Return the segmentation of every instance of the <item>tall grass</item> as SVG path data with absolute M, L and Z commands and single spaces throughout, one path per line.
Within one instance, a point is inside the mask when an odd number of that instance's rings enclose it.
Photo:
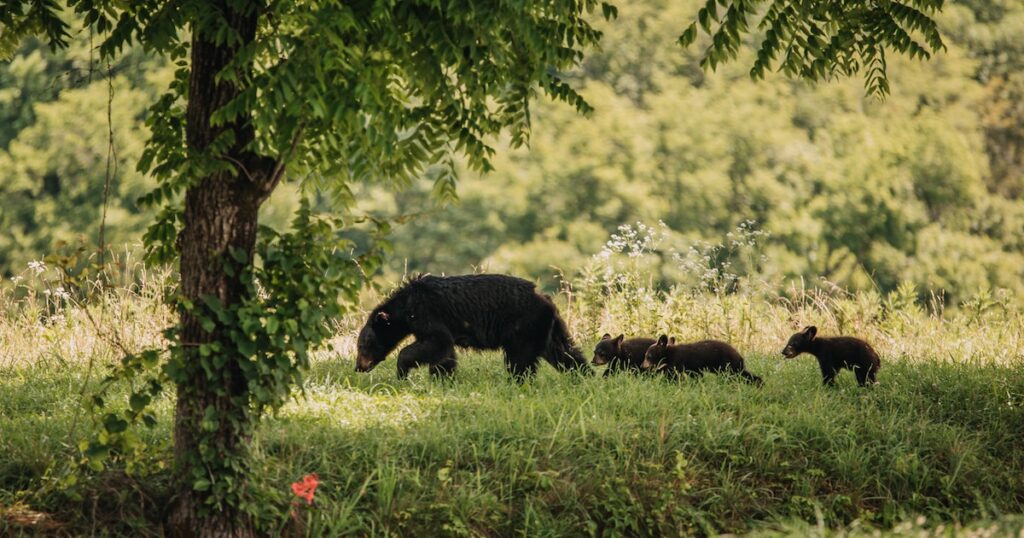
M 0 369 L 62 366 L 91 361 L 109 365 L 119 357 L 124 349 L 136 350 L 161 343 L 161 330 L 172 324 L 172 317 L 162 298 L 173 289 L 170 269 L 150 269 L 134 258 L 132 251 L 127 251 L 107 265 L 103 278 L 70 281 L 60 267 L 40 261 L 34 262 L 19 274 L 0 284 Z
M 947 308 L 940 295 L 923 294 L 908 283 L 889 293 L 870 291 L 850 292 L 824 280 L 815 283 L 767 281 L 755 271 L 759 233 L 741 225 L 722 245 L 701 244 L 682 254 L 671 248 L 657 252 L 658 238 L 654 227 L 626 226 L 584 270 L 581 278 L 565 285 L 571 327 L 579 334 L 592 335 L 608 332 L 641 335 L 673 334 L 684 341 L 709 338 L 728 340 L 742 352 L 778 355 L 789 336 L 806 325 L 818 325 L 819 334 L 853 334 L 868 339 L 888 360 L 1017 365 L 1024 362 L 1024 310 L 1003 291 L 982 290 L 963 304 Z M 650 275 L 674 271 L 681 282 L 665 289 Z
M 670 288 L 658 287 L 645 268 L 650 259 L 624 248 L 597 259 L 583 277 L 567 284 L 557 299 L 582 348 L 589 349 L 603 332 L 652 335 L 664 332 L 682 339 L 719 338 L 732 342 L 767 384 L 759 389 L 719 375 L 678 382 L 626 375 L 578 378 L 542 368 L 536 380 L 520 386 L 508 380 L 499 353 L 462 352 L 456 378 L 440 382 L 419 371 L 407 381 L 396 381 L 392 359 L 367 375 L 353 372 L 354 337 L 363 320 L 358 314 L 339 322 L 331 348 L 320 351 L 296 400 L 264 422 L 253 441 L 254 499 L 261 506 L 261 523 L 269 534 L 424 536 L 657 536 L 751 532 L 761 535 L 863 535 L 881 531 L 909 536 L 962 534 L 999 535 L 1022 532 L 1024 504 L 1024 372 L 1022 313 L 996 295 L 979 294 L 974 302 L 947 309 L 938 302 L 921 304 L 915 290 L 850 293 L 823 285 L 779 287 L 728 271 L 756 264 L 714 262 L 719 271 L 694 269 L 692 258 L 662 256 L 698 277 Z M 161 301 L 171 276 L 126 267 L 122 282 L 87 294 L 61 286 L 51 268 L 28 270 L 21 282 L 4 286 L 0 338 L 0 534 L 35 533 L 158 535 L 167 492 L 171 400 L 158 402 L 159 427 L 139 433 L 151 441 L 153 466 L 144 477 L 110 472 L 88 476 L 67 488 L 67 462 L 76 455 L 76 439 L 88 434 L 80 409 L 81 395 L 122 352 L 160 343 L 159 331 L 174 320 Z M 849 374 L 840 376 L 838 389 L 825 389 L 812 357 L 783 361 L 778 353 L 789 334 L 806 324 L 817 324 L 822 334 L 857 334 L 870 340 L 883 355 L 878 387 L 859 389 Z M 321 477 L 314 507 L 293 507 L 289 484 L 310 471 Z M 46 522 L 27 523 L 27 513 Z M 368 293 L 367 308 L 380 298 Z

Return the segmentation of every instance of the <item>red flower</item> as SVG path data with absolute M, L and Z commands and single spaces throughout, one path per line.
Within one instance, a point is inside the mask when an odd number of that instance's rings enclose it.
M 310 506 L 313 502 L 315 491 L 319 484 L 317 473 L 312 473 L 304 476 L 302 479 L 291 484 L 291 488 L 294 494 L 300 498 L 304 499 Z

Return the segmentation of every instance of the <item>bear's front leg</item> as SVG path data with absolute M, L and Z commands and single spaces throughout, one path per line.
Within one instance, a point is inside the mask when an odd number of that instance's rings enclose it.
M 444 358 L 439 362 L 434 363 L 430 365 L 430 372 L 434 377 L 443 378 L 449 377 L 453 375 L 457 366 L 457 362 L 454 353 L 451 356 Z
M 604 373 L 602 377 L 608 377 L 618 372 L 622 369 L 622 359 L 617 357 L 612 359 L 608 363 Z
M 835 386 L 835 378 L 839 370 L 830 360 L 819 358 L 819 364 L 823 380 L 823 385 L 830 387 Z
M 450 362 L 454 362 L 454 345 L 450 336 L 445 333 L 416 335 L 416 341 L 410 344 L 401 350 L 398 357 L 397 372 L 398 379 L 405 379 L 413 368 L 426 364 L 434 365 L 443 364 L 442 368 L 454 370 Z M 432 371 L 436 369 L 432 367 Z
M 397 376 L 399 380 L 405 379 L 411 370 L 423 364 L 427 364 L 432 362 L 431 346 L 427 343 L 419 341 L 415 341 L 402 349 L 399 353 L 397 363 Z

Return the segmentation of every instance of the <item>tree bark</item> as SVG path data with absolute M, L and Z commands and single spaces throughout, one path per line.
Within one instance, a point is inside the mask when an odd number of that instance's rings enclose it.
M 209 406 L 215 409 L 220 418 L 247 408 L 246 387 L 236 357 L 227 356 L 223 366 L 210 378 L 210 373 L 197 364 L 196 352 L 198 345 L 217 340 L 220 335 L 204 331 L 196 316 L 183 311 L 180 316 L 180 337 L 185 356 L 185 381 L 177 386 L 174 437 L 174 457 L 177 498 L 171 518 L 171 527 L 178 536 L 253 536 L 250 522 L 230 506 L 215 508 L 205 506 L 205 496 L 193 490 L 194 468 L 204 465 L 199 458 L 200 425 Z M 210 177 L 186 194 L 185 226 L 181 242 L 181 284 L 183 295 L 200 306 L 202 296 L 216 296 L 223 305 L 236 304 L 244 298 L 244 289 L 237 275 L 229 276 L 223 269 L 223 255 L 232 247 L 243 249 L 251 257 L 255 243 L 258 205 L 225 178 Z M 240 435 L 239 429 L 221 418 L 216 433 L 205 436 L 223 459 L 245 457 L 247 440 Z M 203 474 L 218 473 L 218 469 L 204 470 Z M 244 421 L 256 420 L 246 412 Z M 204 507 L 208 514 L 202 518 Z
M 247 148 L 255 134 L 246 116 L 225 125 L 211 126 L 211 115 L 239 94 L 240 88 L 215 78 L 233 59 L 241 47 L 255 39 L 258 12 L 236 12 L 225 1 L 211 2 L 211 10 L 218 9 L 240 39 L 230 43 L 215 43 L 211 27 L 193 23 L 190 84 L 186 116 L 186 142 L 191 155 L 204 151 L 218 135 L 230 130 L 235 139 L 232 147 L 219 157 L 236 165 L 236 172 L 219 172 L 200 179 L 185 191 L 184 226 L 179 238 L 181 293 L 199 308 L 203 297 L 213 296 L 224 306 L 237 304 L 247 296 L 239 271 L 226 272 L 224 266 L 233 248 L 246 252 L 250 265 L 256 240 L 258 207 L 274 187 L 275 160 L 252 154 Z M 208 506 L 206 493 L 192 490 L 196 475 L 215 476 L 225 469 L 211 468 L 200 459 L 199 442 L 204 439 L 219 461 L 244 461 L 248 440 L 243 433 L 259 418 L 250 414 L 246 383 L 239 367 L 238 357 L 229 353 L 223 357 L 223 366 L 210 370 L 199 367 L 198 346 L 224 338 L 217 330 L 208 333 L 194 314 L 182 309 L 180 315 L 179 336 L 184 355 L 184 381 L 177 385 L 174 436 L 174 472 L 177 494 L 170 514 L 170 531 L 178 536 L 254 536 L 253 523 L 233 506 Z M 202 432 L 201 423 L 208 407 L 217 410 L 218 422 L 216 432 Z M 224 419 L 228 412 L 242 418 L 241 427 Z M 241 469 L 230 469 L 244 485 L 244 463 Z

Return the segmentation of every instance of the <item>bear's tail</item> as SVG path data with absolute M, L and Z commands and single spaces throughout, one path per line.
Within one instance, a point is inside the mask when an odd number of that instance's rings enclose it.
M 574 370 L 584 374 L 589 374 L 593 373 L 580 349 L 575 344 L 565 323 L 555 308 L 547 342 L 543 357 L 562 371 Z

